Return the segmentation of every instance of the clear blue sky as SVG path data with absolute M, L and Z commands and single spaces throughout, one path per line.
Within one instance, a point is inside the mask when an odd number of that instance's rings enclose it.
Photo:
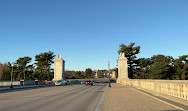
M 86 68 L 99 69 L 107 69 L 108 60 L 111 61 L 111 66 L 112 68 L 116 66 L 116 60 L 119 56 L 117 52 L 121 43 L 128 45 L 130 42 L 134 42 L 141 47 L 141 52 L 138 56 L 138 58 L 143 57 L 147 58 L 157 54 L 161 54 L 173 56 L 175 58 L 182 55 L 188 54 L 188 0 L 0 0 L 0 62 L 4 63 L 9 61 L 12 62 L 16 61 L 20 57 L 29 56 L 33 58 L 33 64 L 35 55 L 47 51 L 52 51 L 56 54 L 62 54 L 62 58 L 66 61 L 66 69 L 73 70 L 85 70 Z

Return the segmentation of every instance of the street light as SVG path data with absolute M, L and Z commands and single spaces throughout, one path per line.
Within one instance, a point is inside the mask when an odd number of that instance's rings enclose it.
M 111 87 L 110 80 L 110 61 L 108 61 L 108 66 L 109 78 L 109 86 L 107 87 Z
M 13 88 L 12 81 L 13 83 L 13 78 L 12 80 L 13 74 L 13 68 L 14 64 L 12 62 L 11 67 L 12 65 L 11 77 L 11 84 L 10 88 Z
M 25 80 L 25 66 L 24 68 L 24 82 Z

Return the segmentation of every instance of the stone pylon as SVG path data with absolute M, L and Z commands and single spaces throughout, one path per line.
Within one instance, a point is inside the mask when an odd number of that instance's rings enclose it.
M 127 58 L 126 58 L 124 53 L 120 53 L 120 56 L 117 61 L 118 63 L 118 81 L 122 80 L 123 79 L 129 79 L 128 76 L 128 69 L 127 62 Z
M 111 76 L 111 78 L 115 79 L 116 78 L 115 73 L 116 75 L 116 71 L 114 70 L 113 70 L 110 76 Z
M 96 70 L 95 73 L 95 78 L 98 78 L 98 70 Z
M 61 57 L 61 55 L 57 55 L 57 59 L 55 60 L 54 61 L 54 76 L 53 81 L 61 80 L 65 79 L 64 72 L 65 66 L 65 62 Z

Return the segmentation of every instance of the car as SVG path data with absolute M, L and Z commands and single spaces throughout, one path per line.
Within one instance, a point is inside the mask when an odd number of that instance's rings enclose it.
M 67 85 L 67 80 L 59 80 L 55 82 L 55 85 L 58 86 Z
M 83 84 L 86 82 L 84 81 L 79 82 L 82 84 Z
M 91 80 L 87 80 L 86 82 L 85 80 L 85 84 L 86 86 L 89 85 L 93 86 L 93 84 Z
M 74 83 L 78 83 L 78 80 L 74 80 Z

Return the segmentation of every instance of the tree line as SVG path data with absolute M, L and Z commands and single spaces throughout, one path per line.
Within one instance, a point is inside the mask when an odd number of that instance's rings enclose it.
M 13 67 L 13 80 L 47 80 L 51 80 L 53 77 L 53 69 L 50 68 L 53 62 L 54 56 L 55 58 L 54 52 L 49 51 L 47 52 L 41 53 L 35 56 L 35 63 L 30 65 L 32 58 L 27 56 L 23 57 L 21 57 L 17 60 L 15 62 L 11 64 L 10 62 L 2 64 L 1 62 L 0 64 L 0 80 L 9 80 L 11 79 L 11 75 L 12 67 Z M 11 65 L 13 64 L 13 66 Z
M 94 78 L 95 74 L 95 72 L 90 68 L 88 68 L 84 71 L 65 71 L 65 78 L 70 79 L 85 79 Z
M 27 56 L 23 57 L 21 57 L 17 60 L 14 62 L 13 69 L 13 80 L 41 80 L 39 81 L 46 80 L 52 80 L 54 77 L 54 72 L 53 68 L 51 68 L 52 63 L 53 65 L 53 60 L 55 56 L 54 53 L 54 52 L 49 51 L 47 52 L 41 53 L 35 56 L 35 62 L 36 63 L 32 64 L 31 63 L 32 58 Z M 65 77 L 68 79 L 81 79 L 90 78 L 94 78 L 94 71 L 91 70 L 91 68 L 88 68 L 84 71 L 65 71 Z M 12 79 L 11 78 L 12 65 L 9 61 L 8 63 L 3 63 L 5 64 L 0 63 L 0 80 L 8 81 Z
M 155 55 L 154 55 L 150 58 L 137 58 L 136 55 L 140 53 L 140 46 L 135 46 L 134 47 L 135 43 L 130 43 L 129 45 L 121 44 L 118 53 L 120 53 L 124 52 L 126 57 L 128 61 L 128 68 L 129 78 L 136 79 L 161 79 L 180 80 L 188 80 L 188 55 L 183 55 L 176 59 L 171 56 L 166 56 L 161 54 Z
M 140 46 L 135 46 L 134 47 L 135 43 L 130 43 L 129 45 L 121 44 L 118 53 L 120 53 L 124 52 L 125 56 L 128 60 L 128 68 L 129 78 L 134 79 L 161 79 L 182 80 L 188 80 L 188 55 L 183 55 L 178 58 L 174 58 L 171 56 L 166 56 L 161 54 L 155 55 L 149 58 L 137 58 L 137 56 L 136 55 L 140 53 Z M 17 60 L 14 62 L 13 71 L 14 69 L 13 76 L 13 80 L 24 80 L 22 79 L 29 80 L 52 80 L 53 78 L 53 69 L 51 69 L 51 65 L 53 64 L 53 60 L 55 56 L 53 52 L 49 51 L 47 52 L 41 53 L 35 56 L 35 62 L 36 63 L 32 64 L 31 63 L 32 58 L 27 56 L 23 57 L 21 57 Z M 65 71 L 65 76 L 66 78 L 75 79 L 94 78 L 95 73 L 89 68 L 88 68 L 84 71 Z M 0 80 L 10 80 L 12 67 L 10 62 L 6 63 L 3 63 L 5 64 L 0 63 Z

